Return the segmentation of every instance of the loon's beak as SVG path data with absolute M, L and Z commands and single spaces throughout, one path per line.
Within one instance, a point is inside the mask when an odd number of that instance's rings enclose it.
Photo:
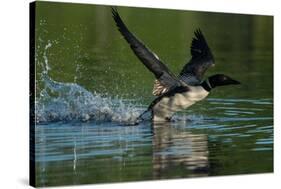
M 229 79 L 231 80 L 228 80 L 229 84 L 237 85 L 242 83 L 238 81 L 233 79 Z

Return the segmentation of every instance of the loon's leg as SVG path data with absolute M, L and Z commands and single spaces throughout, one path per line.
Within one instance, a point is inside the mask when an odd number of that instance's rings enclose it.
M 149 111 L 150 111 L 149 107 L 148 109 L 143 112 L 143 113 L 138 116 L 135 122 L 131 123 L 125 124 L 125 126 L 136 126 L 142 121 L 144 121 L 144 118 L 142 116 L 148 112 Z
M 150 108 L 146 108 L 148 109 L 146 110 L 141 114 L 139 116 L 136 120 L 136 122 L 137 122 L 140 123 L 138 122 L 145 120 L 143 119 L 145 118 L 141 117 L 151 110 Z

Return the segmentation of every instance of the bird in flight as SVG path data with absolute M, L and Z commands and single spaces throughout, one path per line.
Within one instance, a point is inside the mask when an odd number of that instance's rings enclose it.
M 173 115 L 177 112 L 185 109 L 197 102 L 202 100 L 207 97 L 211 90 L 218 86 L 241 84 L 239 82 L 223 74 L 219 74 L 213 75 L 203 80 L 203 76 L 207 69 L 215 64 L 213 55 L 201 30 L 199 29 L 194 32 L 195 37 L 193 39 L 191 45 L 191 59 L 186 63 L 178 76 L 175 76 L 161 60 L 132 33 L 129 30 L 122 20 L 116 8 L 112 8 L 112 15 L 118 29 L 124 38 L 129 44 L 133 52 L 144 65 L 150 71 L 154 74 L 155 80 L 152 94 L 156 96 L 145 112 L 141 114 L 139 118 L 142 119 L 142 116 L 147 112 L 151 111 L 152 115 L 152 120 L 156 122 L 170 121 Z

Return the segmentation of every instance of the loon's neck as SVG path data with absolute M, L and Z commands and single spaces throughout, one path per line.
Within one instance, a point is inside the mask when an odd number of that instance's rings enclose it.
M 206 91 L 210 92 L 213 87 L 211 85 L 208 78 L 203 82 L 202 81 L 201 85 Z

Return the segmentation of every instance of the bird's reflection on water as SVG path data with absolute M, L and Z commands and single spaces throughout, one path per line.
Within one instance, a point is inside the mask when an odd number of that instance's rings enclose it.
M 153 150 L 153 176 L 156 178 L 160 178 L 165 175 L 169 174 L 169 171 L 180 168 L 184 172 L 188 172 L 190 176 L 204 176 L 208 175 L 209 166 L 208 157 L 208 138 L 206 134 L 202 134 L 194 133 L 190 130 L 181 128 L 181 126 L 173 126 L 171 122 L 165 122 L 161 123 L 154 123 L 152 129 L 153 127 L 153 138 L 152 142 Z

